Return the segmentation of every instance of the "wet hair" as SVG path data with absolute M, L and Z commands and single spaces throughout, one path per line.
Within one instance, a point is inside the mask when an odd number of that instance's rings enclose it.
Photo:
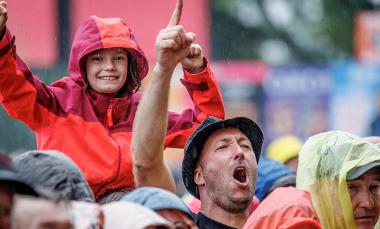
M 125 84 L 120 90 L 121 93 L 127 92 L 129 96 L 130 95 L 131 95 L 138 91 L 141 85 L 141 79 L 137 71 L 137 63 L 135 59 L 132 55 L 128 50 L 126 50 L 127 52 L 128 60 L 127 79 Z

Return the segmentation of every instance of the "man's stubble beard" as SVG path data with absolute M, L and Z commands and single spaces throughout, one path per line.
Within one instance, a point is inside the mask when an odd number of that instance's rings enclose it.
M 230 182 L 218 182 L 217 176 L 212 172 L 208 171 L 204 171 L 204 175 L 206 186 L 206 193 L 214 204 L 215 204 L 227 212 L 235 214 L 242 213 L 246 211 L 249 207 L 251 203 L 253 197 L 252 193 L 241 198 L 234 198 L 233 192 L 229 186 Z

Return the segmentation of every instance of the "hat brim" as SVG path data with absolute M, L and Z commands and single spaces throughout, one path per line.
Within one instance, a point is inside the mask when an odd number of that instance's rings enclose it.
M 371 169 L 375 167 L 380 166 L 380 161 L 376 161 L 372 162 L 362 166 L 354 168 L 349 171 L 348 172 L 346 176 L 346 180 L 353 180 L 359 177 Z
M 194 171 L 196 167 L 200 157 L 203 146 L 209 136 L 214 132 L 220 129 L 231 127 L 236 128 L 243 132 L 247 136 L 251 143 L 254 151 L 257 163 L 258 163 L 260 157 L 262 144 L 263 144 L 263 134 L 259 126 L 253 121 L 247 118 L 243 117 L 238 117 L 230 119 L 224 120 L 217 119 L 212 117 L 208 117 L 204 122 L 210 122 L 202 127 L 202 123 L 200 128 L 196 129 L 189 139 L 185 148 L 185 152 L 184 159 L 182 165 L 182 171 L 183 181 L 186 188 L 194 197 L 199 198 L 199 194 L 197 190 L 197 186 L 194 181 Z
M 4 170 L 0 170 L 0 181 L 3 182 L 7 182 L 15 186 L 15 192 L 18 194 L 35 196 L 39 196 L 35 189 L 26 183 L 18 177 L 16 175 L 13 171 Z

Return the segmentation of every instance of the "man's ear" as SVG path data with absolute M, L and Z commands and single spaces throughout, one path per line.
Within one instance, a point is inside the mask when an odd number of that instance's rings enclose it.
M 202 168 L 199 165 L 195 168 L 194 173 L 194 181 L 198 186 L 203 185 L 205 184 L 204 177 L 202 172 Z

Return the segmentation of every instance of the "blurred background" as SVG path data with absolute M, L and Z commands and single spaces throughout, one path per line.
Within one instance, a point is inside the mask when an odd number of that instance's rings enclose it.
M 222 91 L 228 117 L 247 116 L 257 121 L 264 130 L 265 140 L 265 147 L 274 139 L 289 134 L 293 134 L 304 140 L 311 135 L 328 130 L 345 130 L 361 136 L 380 135 L 380 0 L 218 0 L 184 0 L 184 8 L 181 22 L 187 30 L 195 32 L 197 36 L 196 42 L 201 44 L 211 64 Z M 138 42 L 146 53 L 151 67 L 155 64 L 155 38 L 159 31 L 167 25 L 176 0 L 110 0 L 106 1 L 94 0 L 8 0 L 8 27 L 16 37 L 17 52 L 41 79 L 48 84 L 66 75 L 71 42 L 79 23 L 92 14 L 104 17 L 123 17 L 133 31 Z M 9 153 L 25 151 L 36 147 L 33 133 L 20 122 L 10 119 L 0 106 L 0 150 Z M 175 112 L 191 106 L 187 93 L 180 83 L 181 69 L 177 68 L 172 85 L 170 108 Z M 168 149 L 166 155 L 174 171 L 179 170 L 183 151 Z M 144 86 L 149 80 L 149 76 L 144 80 Z

